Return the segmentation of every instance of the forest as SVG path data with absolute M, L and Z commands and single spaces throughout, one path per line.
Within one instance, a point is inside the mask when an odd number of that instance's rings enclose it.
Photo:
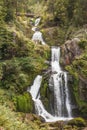
M 87 0 L 25 0 L 0 0 L 0 130 L 87 130 Z M 38 101 L 43 104 L 44 112 L 48 115 L 44 117 L 42 113 L 37 109 L 43 110 L 41 106 L 37 106 Z M 57 117 L 63 117 L 63 120 L 51 120 L 49 114 L 54 119 Z M 32 92 L 34 95 L 37 90 L 36 98 L 32 97 Z M 57 86 L 61 90 L 52 90 Z M 59 104 L 61 99 L 61 106 L 56 104 Z M 48 118 L 50 121 L 45 120 Z M 69 120 L 65 120 L 66 117 Z M 58 63 L 55 65 L 56 61 Z M 58 97 L 60 98 L 58 102 Z M 71 115 L 68 113 L 72 113 Z

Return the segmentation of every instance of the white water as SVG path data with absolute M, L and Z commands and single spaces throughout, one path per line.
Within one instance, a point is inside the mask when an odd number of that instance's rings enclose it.
M 35 27 L 32 27 L 32 31 L 34 31 L 35 32 L 37 28 L 38 27 L 33 26 Z
M 33 41 L 37 44 L 39 42 L 41 42 L 43 46 L 44 44 L 45 46 L 45 43 L 43 39 L 42 34 L 40 31 L 35 31 L 34 35 L 33 33 L 32 41 Z
M 52 59 L 51 63 L 52 73 L 51 78 L 53 78 L 54 88 L 54 104 L 55 102 L 54 106 L 55 116 L 52 115 L 45 110 L 47 109 L 45 109 L 43 104 L 40 99 L 40 92 L 39 90 L 41 85 L 42 77 L 43 76 L 38 75 L 35 79 L 33 84 L 30 89 L 29 91 L 29 89 L 27 90 L 31 93 L 33 101 L 34 101 L 35 105 L 36 113 L 44 118 L 46 122 L 52 122 L 60 120 L 68 120 L 72 119 L 70 100 L 68 87 L 67 84 L 67 73 L 61 70 L 59 63 L 60 55 L 60 48 L 58 48 L 52 47 Z M 65 110 L 66 108 L 66 112 Z M 66 115 L 68 116 L 65 116 Z
M 40 22 L 41 18 L 37 18 L 35 21 L 35 26 L 38 26 Z
M 67 84 L 67 73 L 61 70 L 60 63 L 59 65 L 60 53 L 60 48 L 58 47 L 52 47 L 52 63 L 51 61 L 52 73 L 54 73 L 50 76 L 53 77 L 54 87 L 54 101 L 56 105 L 54 106 L 55 108 L 55 116 L 61 117 L 65 117 L 66 114 L 68 116 L 66 117 L 71 117 L 71 108 L 70 101 L 69 92 Z
M 68 116 L 71 117 L 72 115 L 70 103 L 69 95 L 69 91 L 67 87 L 67 73 L 65 71 L 64 75 L 65 81 L 65 86 L 66 98 L 66 105 L 68 112 Z
M 39 94 L 39 91 L 42 79 L 42 76 L 38 75 L 35 79 L 33 85 L 32 84 L 31 88 L 29 92 L 31 93 L 33 100 L 37 99 Z
M 32 31 L 34 31 L 35 32 L 37 28 L 38 24 L 39 25 L 41 18 L 37 18 L 35 21 L 34 27 L 32 27 Z
M 37 44 L 39 42 L 41 42 L 42 45 L 45 45 L 46 44 L 44 40 L 43 39 L 42 33 L 39 31 L 37 31 L 37 26 L 39 25 L 41 18 L 37 18 L 35 21 L 35 24 L 33 28 L 32 26 L 32 30 L 36 33 L 33 34 L 32 41 L 33 41 Z
M 48 122 L 51 122 L 49 121 L 54 119 L 54 118 L 51 114 L 46 111 L 40 99 L 40 95 L 39 91 L 42 79 L 42 76 L 38 75 L 35 79 L 33 84 L 30 89 L 30 91 L 28 88 L 28 92 L 30 92 L 33 100 L 35 104 L 36 113 L 41 116 Z

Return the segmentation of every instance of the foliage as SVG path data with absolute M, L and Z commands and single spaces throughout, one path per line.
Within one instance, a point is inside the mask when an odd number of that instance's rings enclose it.
M 48 12 L 53 14 L 54 20 L 58 20 L 57 21 L 59 24 L 61 23 L 62 24 L 67 24 L 68 22 L 74 24 L 76 26 L 80 25 L 81 26 L 84 24 L 86 24 L 87 20 L 85 19 L 86 15 L 87 7 L 86 9 L 87 1 L 85 0 L 83 1 L 79 0 L 69 0 L 65 1 L 65 0 L 60 1 L 62 0 L 57 0 L 51 1 L 53 0 L 48 0 L 47 3 L 48 8 Z
M 8 60 L 0 63 L 1 70 L 0 71 L 1 75 L 0 73 L 1 78 L 0 76 L 1 80 L 0 83 L 3 88 L 8 88 L 12 89 L 16 92 L 19 92 L 20 93 L 24 91 L 25 89 L 26 91 L 27 86 L 29 86 L 32 82 L 35 76 L 35 74 L 36 76 L 38 72 L 39 73 L 43 67 L 43 60 L 41 58 L 33 59 L 32 61 L 32 57 L 27 57 L 23 58 L 13 58 L 12 60 Z M 32 76 L 31 74 L 32 72 Z
M 66 12 L 66 7 L 67 1 L 63 0 L 62 1 L 58 0 L 53 0 L 55 1 L 49 0 L 48 0 L 47 5 L 48 5 L 48 9 L 49 13 L 52 13 L 54 18 L 55 23 L 56 21 L 60 24 L 61 22 L 63 25 L 66 20 L 66 15 L 67 17 Z
M 27 124 L 24 118 L 23 120 L 23 116 L 22 118 L 21 113 L 17 113 L 13 112 L 7 107 L 5 105 L 1 106 L 0 104 L 0 129 L 1 127 L 5 130 L 16 130 L 14 129 L 18 130 L 22 129 L 21 130 L 47 130 L 44 128 L 45 129 L 42 128 L 40 129 L 38 125 L 37 124 L 37 123 L 29 121 L 27 121 Z
M 86 0 L 80 1 L 82 0 L 77 0 L 75 4 L 75 6 L 73 18 L 73 21 L 77 27 L 79 24 L 80 26 L 86 24 L 87 23 L 86 19 L 85 19 L 87 15 L 86 10 L 87 12 L 86 4 L 87 6 L 87 1 Z
M 0 105 L 4 105 L 9 107 L 10 108 L 12 109 L 10 110 L 15 110 L 15 107 L 13 102 L 12 101 L 12 97 L 14 97 L 14 95 L 15 95 L 13 91 L 9 90 L 5 90 L 0 88 Z

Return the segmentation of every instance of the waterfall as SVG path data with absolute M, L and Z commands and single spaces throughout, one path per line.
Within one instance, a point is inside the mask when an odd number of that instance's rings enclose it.
M 35 26 L 39 26 L 38 25 L 40 22 L 41 18 L 37 18 L 35 21 Z
M 60 55 L 60 48 L 58 47 L 52 47 L 52 56 L 51 60 L 52 59 L 51 63 L 52 73 L 51 78 L 53 78 L 54 90 L 54 101 L 56 105 L 54 105 L 55 110 L 54 114 L 55 112 L 55 116 L 62 117 L 66 117 L 64 116 L 71 117 L 71 109 L 70 100 L 68 87 L 67 82 L 67 72 L 62 71 L 59 63 Z
M 27 91 L 30 92 L 35 105 L 36 113 L 41 116 L 48 122 L 50 122 L 50 120 L 54 120 L 54 117 L 49 113 L 45 110 L 44 106 L 41 101 L 40 98 L 40 92 L 39 91 L 42 79 L 42 76 L 38 75 L 35 79 L 33 84 L 29 90 L 29 87 Z
M 39 42 L 41 42 L 43 46 L 44 44 L 45 46 L 45 43 L 43 39 L 42 34 L 40 31 L 35 31 L 34 35 L 33 33 L 32 41 L 33 41 L 37 44 Z
M 31 88 L 29 92 L 31 93 L 33 100 L 37 99 L 38 97 L 40 87 L 42 79 L 42 76 L 38 75 L 35 79 L 33 85 L 32 84 Z
M 32 37 L 32 41 L 33 41 L 37 44 L 39 42 L 41 42 L 42 45 L 45 45 L 46 44 L 44 40 L 43 39 L 42 33 L 38 30 L 37 26 L 39 25 L 41 18 L 37 18 L 35 21 L 35 24 L 33 28 L 32 26 L 32 30 L 35 32 Z
M 30 92 L 35 105 L 35 107 L 36 113 L 44 118 L 46 122 L 51 122 L 59 120 L 68 120 L 72 119 L 72 114 L 71 110 L 70 99 L 68 87 L 67 82 L 67 72 L 63 71 L 60 66 L 59 62 L 60 58 L 60 48 L 58 47 L 52 47 L 51 51 L 52 53 L 51 61 L 51 65 L 52 73 L 50 78 L 52 79 L 50 85 L 51 83 L 53 84 L 54 100 L 54 111 L 55 115 L 52 115 L 48 112 L 46 110 L 43 104 L 40 99 L 40 88 L 42 80 L 42 76 L 38 75 L 35 79 L 33 84 L 30 88 L 30 90 L 28 87 L 28 92 Z

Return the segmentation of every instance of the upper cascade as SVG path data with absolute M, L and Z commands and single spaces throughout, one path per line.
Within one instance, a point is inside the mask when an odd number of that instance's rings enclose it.
M 35 24 L 33 28 L 32 26 L 32 30 L 36 33 L 33 34 L 32 41 L 33 41 L 37 44 L 39 42 L 41 42 L 42 45 L 45 45 L 46 44 L 44 40 L 43 39 L 42 33 L 41 33 L 37 27 L 39 25 L 41 18 L 37 18 L 35 21 Z
M 41 18 L 37 18 L 35 21 L 35 26 L 38 26 L 41 20 Z

